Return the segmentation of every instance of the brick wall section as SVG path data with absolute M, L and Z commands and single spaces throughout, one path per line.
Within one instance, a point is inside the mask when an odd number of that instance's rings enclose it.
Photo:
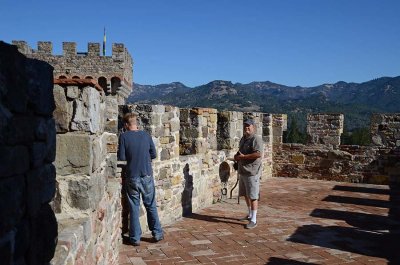
M 0 168 L 0 263 L 5 265 L 12 264 L 48 264 L 54 254 L 57 235 L 57 224 L 55 216 L 50 204 L 55 192 L 55 169 L 52 163 L 55 158 L 55 141 L 56 133 L 52 114 L 55 107 L 52 92 L 53 86 L 52 67 L 46 63 L 29 59 L 18 52 L 16 48 L 0 41 L 0 155 L 1 159 Z
M 120 182 L 114 177 L 116 173 L 116 148 L 112 145 L 118 141 L 115 134 L 105 132 L 106 124 L 105 118 L 106 108 L 105 95 L 92 86 L 84 84 L 80 86 L 61 85 L 54 85 L 54 95 L 56 106 L 54 114 L 57 133 L 56 156 L 55 164 L 57 176 L 57 191 L 54 206 L 59 224 L 59 239 L 53 264 L 118 264 L 118 248 L 121 242 L 120 231 L 121 216 L 120 193 Z
M 340 144 L 340 136 L 343 132 L 343 126 L 344 118 L 343 114 L 307 114 L 307 132 L 308 144 L 321 144 L 329 146 L 338 147 Z

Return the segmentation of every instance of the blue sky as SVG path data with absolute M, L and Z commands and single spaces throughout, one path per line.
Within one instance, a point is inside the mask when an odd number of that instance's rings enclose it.
M 37 41 L 52 41 L 54 53 L 61 54 L 62 41 L 74 41 L 78 43 L 78 51 L 87 51 L 87 42 L 102 42 L 103 26 L 107 28 L 107 55 L 111 52 L 111 42 L 125 43 L 134 60 L 134 82 L 142 84 L 157 84 L 178 81 L 193 87 L 215 80 L 229 80 L 233 82 L 248 83 L 252 81 L 269 81 L 292 86 L 312 86 L 340 81 L 361 82 L 384 76 L 400 76 L 400 1 L 396 0 L 203 0 L 131 0 L 111 1 L 73 0 L 67 1 L 45 0 L 30 1 L 0 0 L 0 39 L 9 43 L 13 40 L 26 40 L 35 50 Z

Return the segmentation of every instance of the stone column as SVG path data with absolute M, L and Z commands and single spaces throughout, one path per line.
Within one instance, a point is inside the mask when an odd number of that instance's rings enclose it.
M 227 111 L 222 111 L 218 113 L 218 125 L 217 134 L 218 148 L 219 150 L 226 149 L 230 150 L 233 149 L 238 149 L 240 140 L 243 134 L 243 112 Z
M 340 137 L 343 132 L 343 126 L 344 118 L 343 114 L 307 114 L 307 132 L 308 144 L 322 144 L 327 146 L 336 147 L 340 146 Z
M 197 154 L 204 153 L 208 150 L 217 150 L 217 110 L 209 108 L 193 108 L 191 109 L 180 109 L 180 154 L 182 155 Z

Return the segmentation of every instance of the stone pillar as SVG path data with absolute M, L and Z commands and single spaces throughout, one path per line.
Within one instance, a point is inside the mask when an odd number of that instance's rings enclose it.
M 55 106 L 52 91 L 52 67 L 44 62 L 29 59 L 17 52 L 17 48 L 0 41 L 0 90 L 2 94 L 0 98 L 0 247 L 0 263 L 5 265 L 14 264 L 48 264 L 54 255 L 57 236 L 57 222 L 53 211 L 50 205 L 55 193 L 55 170 L 52 163 L 55 158 L 55 127 L 52 115 Z
M 229 150 L 234 149 L 238 149 L 240 140 L 243 134 L 243 112 L 227 111 L 218 112 L 218 118 L 217 125 L 218 123 L 217 133 L 218 150 L 227 149 Z
M 283 132 L 287 130 L 287 115 L 285 114 L 272 114 L 272 138 L 273 144 L 278 144 L 278 145 L 282 144 L 283 140 Z
M 182 155 L 197 154 L 204 153 L 208 150 L 217 150 L 217 110 L 209 108 L 193 108 L 191 109 L 180 109 L 180 154 Z
M 76 56 L 77 53 L 76 44 L 75 42 L 63 42 L 63 55 L 66 56 Z
M 38 44 L 38 53 L 48 54 L 51 55 L 52 53 L 53 48 L 52 46 L 52 42 L 39 41 Z
M 88 43 L 88 56 L 100 56 L 100 44 L 98 43 Z
M 327 146 L 338 147 L 340 144 L 340 137 L 343 132 L 343 126 L 344 118 L 343 114 L 307 114 L 307 136 L 309 144 L 322 144 Z

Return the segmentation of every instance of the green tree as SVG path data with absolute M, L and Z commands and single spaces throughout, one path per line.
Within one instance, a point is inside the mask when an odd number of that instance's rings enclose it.
M 287 131 L 285 142 L 288 143 L 301 143 L 305 144 L 306 140 L 306 136 L 305 133 L 302 133 L 299 128 L 297 124 L 296 119 L 292 119 L 289 127 L 288 128 L 288 133 Z
M 341 144 L 346 145 L 369 145 L 371 142 L 371 137 L 370 132 L 368 127 L 364 127 L 362 128 L 357 128 L 353 130 L 348 132 L 344 132 L 341 137 Z

